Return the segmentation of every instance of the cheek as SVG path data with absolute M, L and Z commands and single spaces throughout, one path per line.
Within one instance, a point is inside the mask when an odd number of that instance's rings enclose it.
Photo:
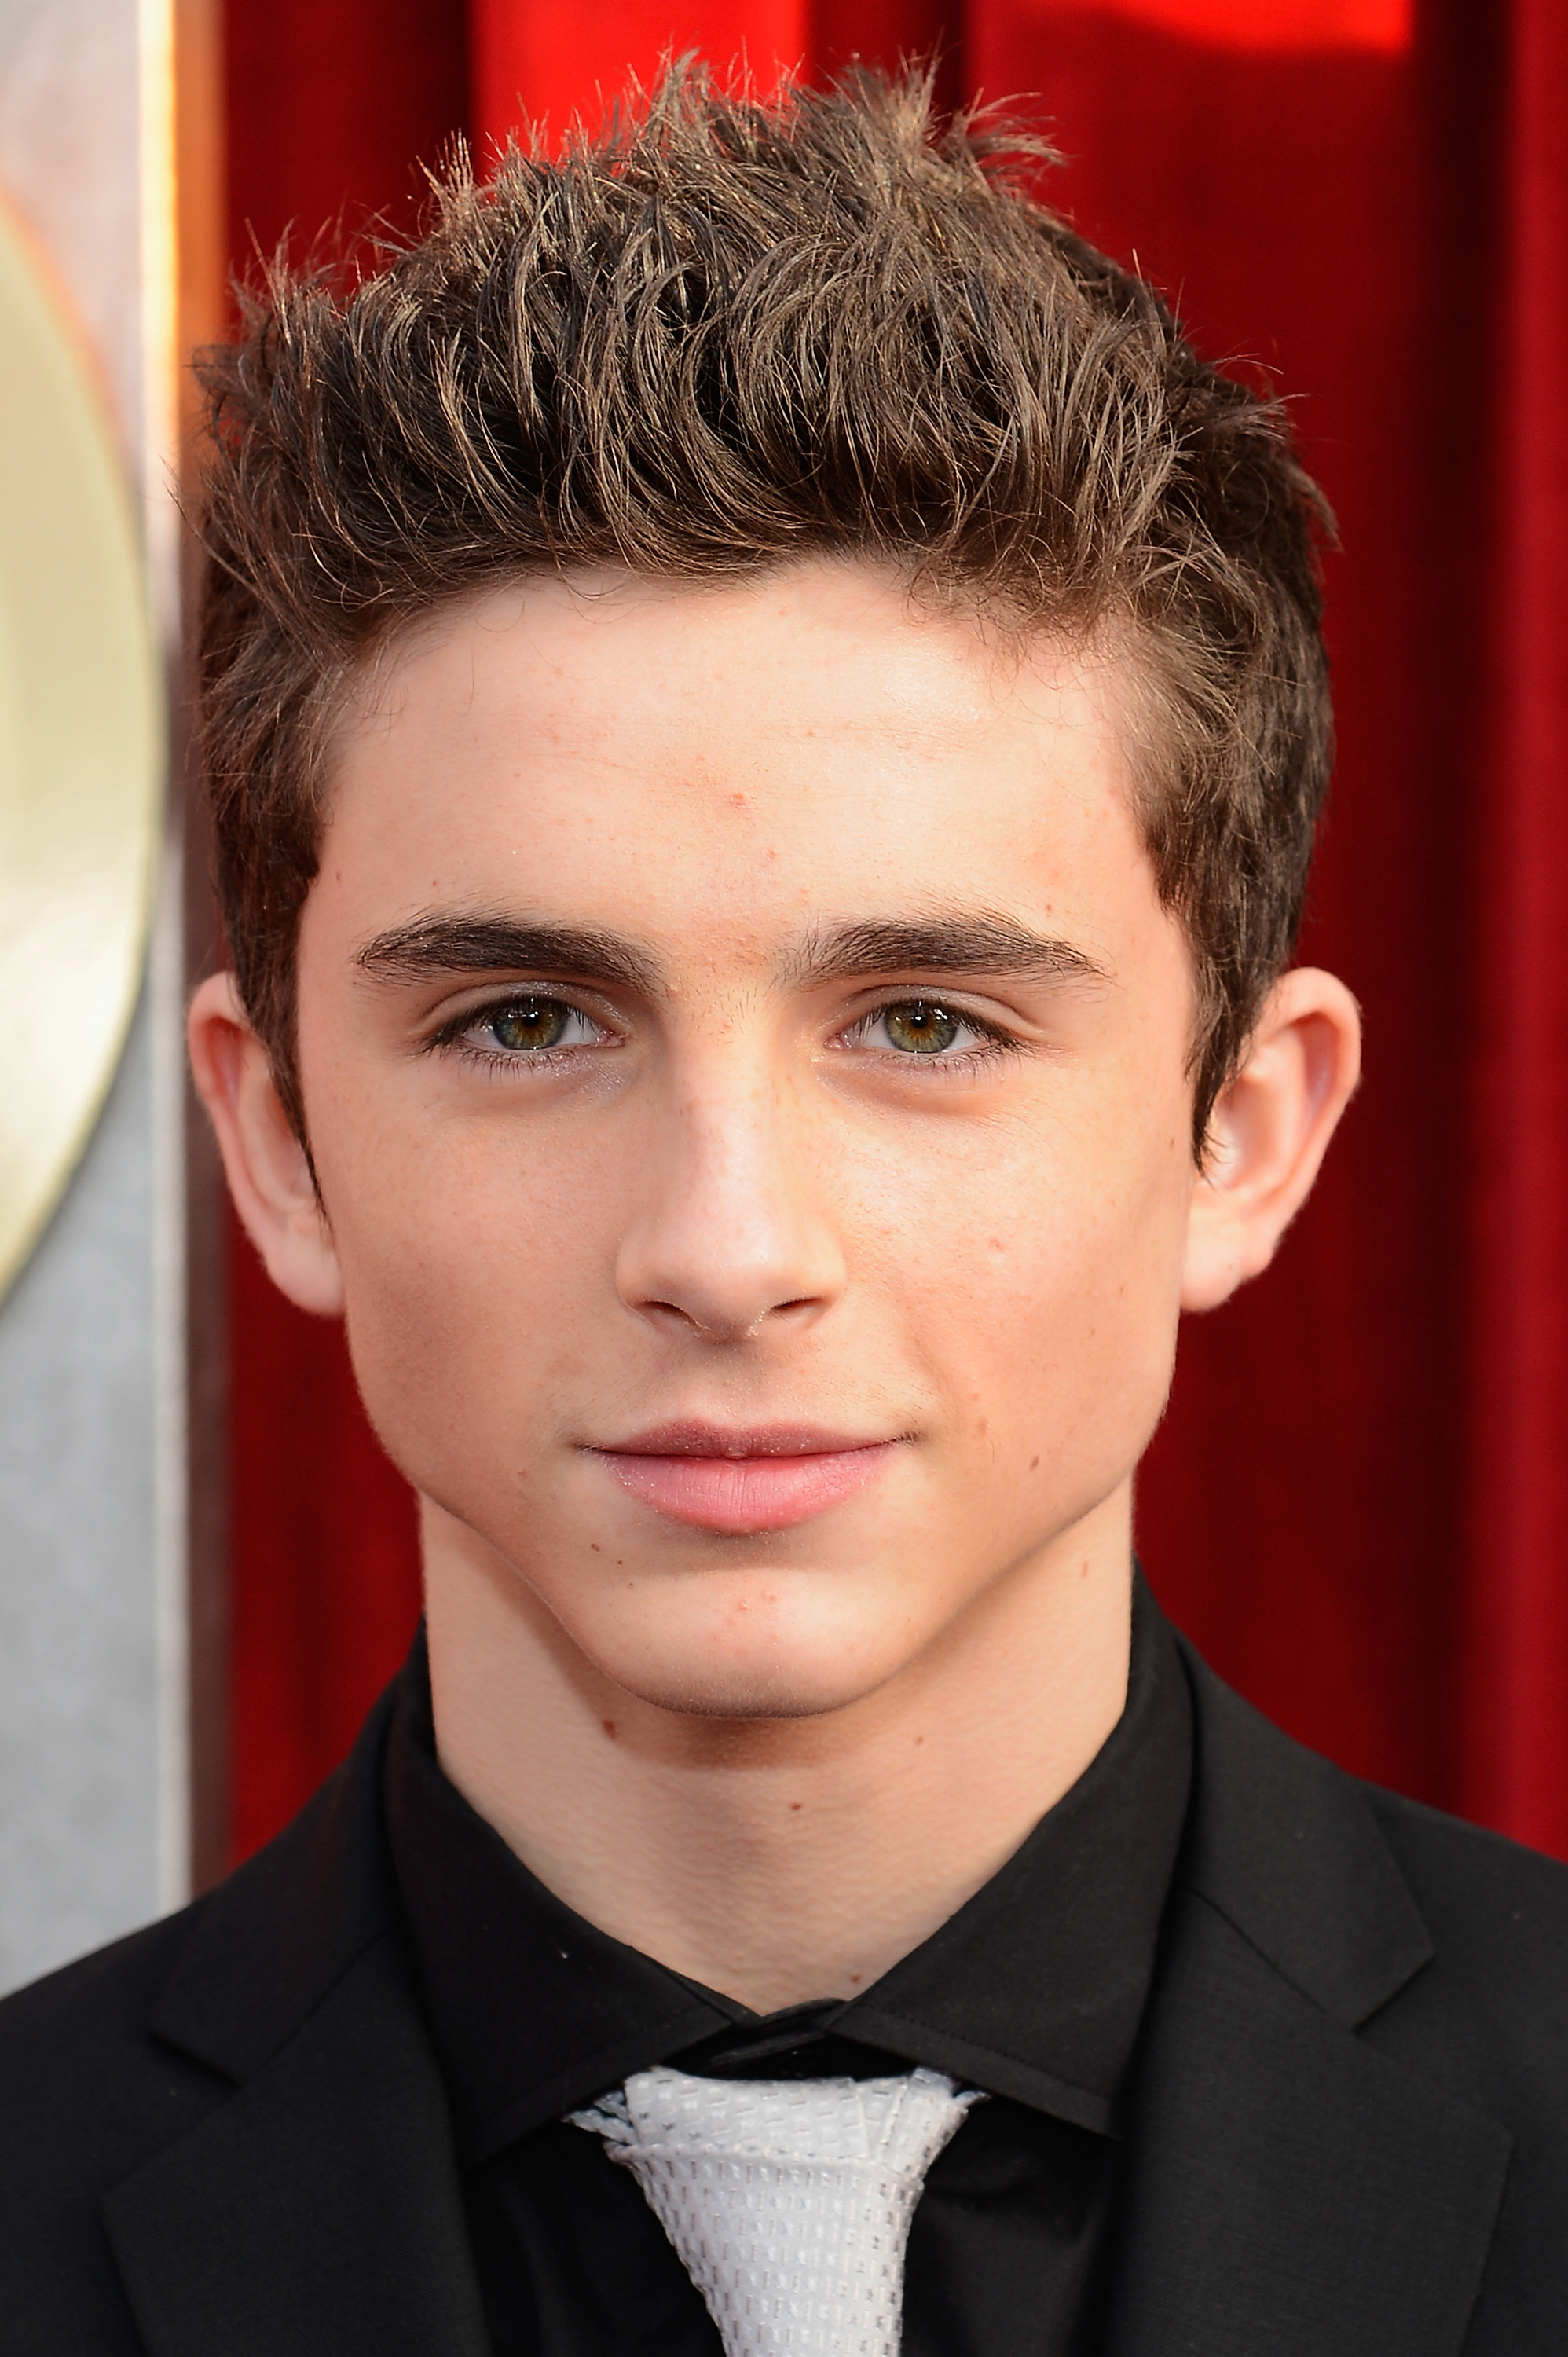
M 993 1461 L 1023 1454 L 1048 1480 L 1055 1468 L 1096 1480 L 1102 1458 L 1119 1477 L 1140 1451 L 1163 1407 L 1174 1358 L 1189 1174 L 1182 1149 L 1096 1157 L 1074 1148 L 1055 1155 L 1036 1137 L 1005 1153 L 978 1158 L 962 1184 L 948 1183 L 939 1210 L 923 1222 L 913 1205 L 884 1234 L 923 1230 L 935 1250 L 880 1254 L 879 1281 L 903 1298 L 905 1329 L 950 1406 L 965 1445 Z
M 367 1410 L 388 1452 L 415 1484 L 439 1491 L 436 1466 L 462 1465 L 510 1483 L 523 1474 L 527 1437 L 542 1405 L 572 1384 L 578 1339 L 587 1332 L 586 1299 L 606 1260 L 592 1189 L 563 1187 L 558 1173 L 519 1171 L 515 1148 L 499 1152 L 493 1136 L 425 1141 L 421 1152 L 388 1136 L 369 1146 L 360 1169 L 328 1159 L 321 1177 L 330 1215 L 338 1199 L 351 1209 L 334 1232 L 343 1272 L 350 1351 Z

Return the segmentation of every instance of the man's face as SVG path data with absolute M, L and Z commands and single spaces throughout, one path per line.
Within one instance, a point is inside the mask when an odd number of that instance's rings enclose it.
M 1076 1576 L 1075 1526 L 1126 1492 L 1167 1390 L 1192 1191 L 1189 956 L 1139 840 L 1114 667 L 1047 647 L 999 655 L 962 617 L 914 613 L 898 587 L 868 566 L 809 565 L 738 587 L 530 583 L 444 615 L 404 645 L 343 731 L 320 873 L 305 910 L 299 961 L 299 1071 L 313 1153 L 344 1285 L 353 1357 L 371 1415 L 395 1461 L 507 1578 L 527 1583 L 596 1668 L 649 1702 L 727 1716 L 831 1710 L 896 1678 L 1009 1580 Z

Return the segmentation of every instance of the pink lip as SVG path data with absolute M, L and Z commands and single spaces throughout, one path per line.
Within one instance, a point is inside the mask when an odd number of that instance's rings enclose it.
M 861 1490 L 879 1474 L 897 1442 L 866 1442 L 810 1427 L 771 1426 L 745 1430 L 687 1423 L 668 1425 L 634 1437 L 614 1448 L 595 1449 L 624 1487 L 664 1518 L 693 1526 L 739 1534 L 784 1528 L 812 1518 Z

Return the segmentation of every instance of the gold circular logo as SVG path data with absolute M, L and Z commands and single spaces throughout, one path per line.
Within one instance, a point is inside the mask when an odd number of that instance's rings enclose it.
M 162 687 L 146 608 L 141 547 L 124 462 L 90 364 L 26 231 L 0 203 L 0 1294 L 9 1285 L 40 1234 L 86 1142 L 114 1070 L 140 984 L 155 858 L 164 755 Z

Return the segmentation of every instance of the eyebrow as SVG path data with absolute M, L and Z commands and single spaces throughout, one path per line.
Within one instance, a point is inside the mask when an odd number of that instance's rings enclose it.
M 865 921 L 814 934 L 790 963 L 790 976 L 801 985 L 897 973 L 919 972 L 1025 980 L 1064 980 L 1107 983 L 1110 971 L 1085 952 L 1059 938 L 1046 936 L 1004 915 L 961 913 L 916 922 Z
M 1079 948 L 1002 915 L 964 913 L 911 921 L 867 920 L 815 931 L 786 962 L 786 977 L 799 988 L 901 972 L 1035 980 L 1103 983 L 1111 979 L 1106 968 Z M 590 928 L 529 923 L 502 915 L 451 913 L 423 916 L 376 936 L 357 954 L 357 966 L 373 979 L 395 983 L 514 972 L 542 973 L 656 992 L 665 981 L 663 967 L 649 952 L 623 936 Z
M 522 922 L 505 916 L 479 914 L 431 914 L 378 935 L 358 952 L 356 964 L 377 981 L 409 982 L 521 970 L 618 984 L 646 993 L 659 988 L 664 977 L 656 959 L 623 937 L 592 929 Z

